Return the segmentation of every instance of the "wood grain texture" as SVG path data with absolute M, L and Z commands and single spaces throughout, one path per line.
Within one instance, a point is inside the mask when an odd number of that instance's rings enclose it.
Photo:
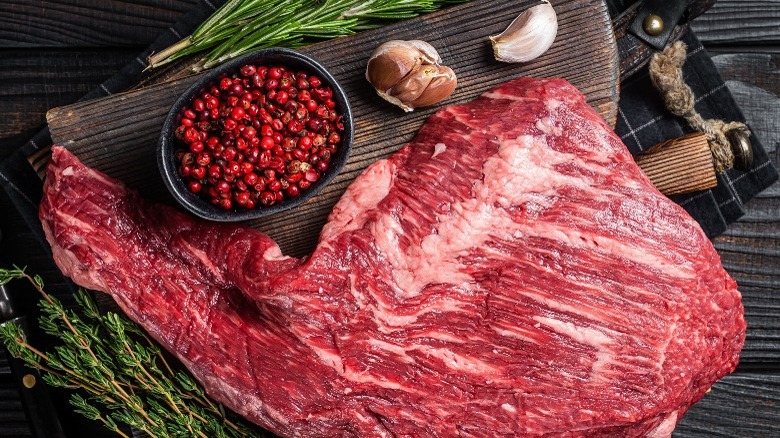
M 292 210 L 254 221 L 249 224 L 263 230 L 278 242 L 285 253 L 299 256 L 309 253 L 314 247 L 320 230 L 333 206 L 350 182 L 371 163 L 392 153 L 409 141 L 435 108 L 421 110 L 406 114 L 378 98 L 362 75 L 370 53 L 381 42 L 391 39 L 425 39 L 437 47 L 444 62 L 457 72 L 460 84 L 454 95 L 443 103 L 450 104 L 469 101 L 493 86 L 521 75 L 564 77 L 579 87 L 607 119 L 614 119 L 616 108 L 617 60 L 608 17 L 602 1 L 562 0 L 556 4 L 560 24 L 557 41 L 546 54 L 535 62 L 522 66 L 495 62 L 486 36 L 500 32 L 532 1 L 477 1 L 373 31 L 308 47 L 303 51 L 322 61 L 339 81 L 349 96 L 355 120 L 355 141 L 350 158 L 340 175 L 309 202 Z M 179 81 L 86 103 L 55 109 L 49 112 L 48 119 L 54 141 L 69 148 L 86 163 L 127 182 L 147 196 L 159 199 L 165 193 L 155 164 L 154 151 L 164 114 L 190 78 Z
M 16 50 L 0 50 L 0 147 L 10 149 L 17 147 L 26 139 L 4 142 L 3 139 L 14 136 L 22 132 L 40 128 L 45 122 L 44 112 L 53 106 L 73 102 L 111 76 L 137 55 L 137 50 L 132 49 L 122 50 L 102 51 L 78 49 L 51 49 L 34 51 L 14 49 Z
M 61 47 L 146 46 L 195 4 L 198 0 L 149 0 L 133 1 L 111 0 L 71 0 L 65 1 L 17 0 L 0 2 L 0 47 Z
M 16 385 L 12 382 L 3 380 L 0 384 L 0 425 L 0 438 L 24 438 L 31 437 L 31 432 L 28 424 L 26 418 L 22 404 L 17 395 Z M 0 351 L 2 358 L 0 363 L 5 364 L 4 352 Z
M 780 0 L 719 0 L 710 10 L 693 22 L 692 27 L 701 41 L 708 45 L 739 44 L 753 44 L 768 45 L 780 43 Z
M 707 395 L 685 415 L 673 434 L 673 438 L 734 437 L 769 438 L 779 436 L 778 423 L 778 415 L 780 411 L 780 374 L 774 372 L 770 373 L 746 373 L 727 376 L 713 386 L 711 392 Z
M 706 136 L 701 133 L 695 133 L 666 141 L 653 146 L 643 153 L 635 157 L 636 162 L 660 192 L 668 196 L 678 194 L 690 193 L 696 191 L 705 190 L 717 186 L 717 182 L 712 155 Z
M 747 214 L 714 241 L 725 267 L 736 280 L 743 295 L 748 325 L 746 345 L 742 355 L 742 367 L 758 366 L 780 368 L 780 183 L 776 183 L 745 205 Z M 735 53 L 712 57 L 715 63 L 753 130 L 762 141 L 775 166 L 780 166 L 780 66 L 780 54 Z
M 780 53 L 775 54 L 765 53 L 734 53 L 717 55 L 712 58 L 715 64 L 753 129 L 760 133 L 760 138 L 765 148 L 771 153 L 780 148 L 780 124 L 777 119 L 780 112 Z

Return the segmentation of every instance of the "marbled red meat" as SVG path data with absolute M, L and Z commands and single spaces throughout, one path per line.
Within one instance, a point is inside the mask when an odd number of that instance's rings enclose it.
M 740 295 L 703 232 L 686 213 L 655 190 L 618 139 L 577 90 L 563 80 L 520 79 L 506 83 L 470 103 L 444 108 L 431 117 L 412 142 L 387 159 L 376 162 L 356 179 L 333 210 L 312 256 L 300 260 L 284 256 L 276 244 L 262 233 L 239 226 L 210 223 L 146 201 L 119 182 L 85 166 L 63 148 L 54 147 L 40 215 L 58 265 L 78 284 L 111 294 L 122 308 L 190 369 L 211 396 L 260 425 L 284 436 L 668 436 L 683 414 L 718 379 L 735 368 L 746 331 Z

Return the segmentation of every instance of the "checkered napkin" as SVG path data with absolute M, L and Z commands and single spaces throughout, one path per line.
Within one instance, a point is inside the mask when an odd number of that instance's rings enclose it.
M 753 168 L 744 173 L 733 169 L 720 175 L 718 186 L 710 190 L 671 198 L 686 209 L 701 225 L 710 237 L 723 233 L 727 226 L 744 214 L 743 204 L 776 180 L 778 176 L 756 136 L 750 137 L 754 152 Z M 660 95 L 651 85 L 646 67 L 621 83 L 621 96 L 616 131 L 631 151 L 636 154 L 659 142 L 687 133 L 691 130 L 664 108 Z M 696 108 L 705 118 L 717 118 L 727 121 L 745 121 L 743 116 L 703 47 L 692 33 L 688 32 L 682 39 L 688 46 L 688 57 L 683 70 L 684 76 L 697 97 Z M 17 209 L 26 221 L 37 224 L 37 206 L 41 192 L 41 185 L 25 158 L 52 143 L 48 130 L 43 130 L 0 165 L 0 183 Z M 186 17 L 165 32 L 143 53 L 116 75 L 82 98 L 88 100 L 124 90 L 136 83 L 145 67 L 145 59 L 150 53 L 159 51 L 189 34 L 224 1 L 218 0 L 201 0 Z M 608 0 L 609 11 L 614 17 L 631 4 L 634 0 Z
M 754 159 L 751 169 L 745 172 L 733 169 L 718 175 L 718 186 L 709 190 L 670 197 L 682 206 L 695 218 L 710 237 L 723 233 L 729 224 L 735 221 L 745 214 L 744 203 L 769 186 L 778 179 L 778 174 L 757 137 L 751 134 L 750 141 L 753 147 Z M 683 135 L 692 131 L 684 121 L 668 112 L 664 106 L 660 93 L 651 84 L 648 68 L 644 67 L 634 75 L 622 81 L 619 111 L 615 131 L 634 155 L 662 141 Z M 693 33 L 689 31 L 681 39 L 688 47 L 688 55 L 683 68 L 683 77 L 696 96 L 695 109 L 706 119 L 714 118 L 729 122 L 734 121 L 746 122 L 744 117 L 709 56 Z
M 670 197 L 698 221 L 708 236 L 713 237 L 723 233 L 729 224 L 735 221 L 745 214 L 743 204 L 779 179 L 777 173 L 759 140 L 754 134 L 749 138 L 753 148 L 754 159 L 751 169 L 745 172 L 732 169 L 718 175 L 718 186 L 709 190 Z M 647 65 L 631 76 L 622 79 L 618 118 L 615 131 L 633 154 L 637 154 L 661 142 L 693 131 L 682 119 L 672 115 L 664 106 L 661 95 L 651 83 Z M 709 56 L 693 32 L 689 31 L 681 39 L 687 46 L 687 56 L 683 69 L 683 77 L 696 96 L 695 109 L 706 119 L 714 118 L 729 122 L 735 121 L 746 122 L 744 117 Z M 606 0 L 610 14 L 615 17 L 634 4 L 636 0 Z

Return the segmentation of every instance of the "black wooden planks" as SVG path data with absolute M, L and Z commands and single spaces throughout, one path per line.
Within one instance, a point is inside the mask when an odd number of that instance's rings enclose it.
M 143 0 L 131 1 L 109 0 L 48 1 L 36 0 L 0 1 L 0 47 L 113 47 L 128 46 L 145 47 L 155 39 L 160 32 L 168 28 L 184 13 L 195 4 L 198 0 Z

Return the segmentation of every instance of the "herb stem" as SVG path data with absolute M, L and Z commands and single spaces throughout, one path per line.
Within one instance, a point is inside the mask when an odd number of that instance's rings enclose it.
M 148 59 L 148 64 L 145 70 L 153 68 L 157 66 L 165 64 L 164 60 L 189 47 L 192 45 L 192 40 L 190 36 L 164 49 L 157 53 L 151 55 Z
M 102 415 L 97 416 L 97 420 L 101 422 L 105 427 L 121 436 L 122 437 L 127 438 L 131 438 L 131 437 L 124 433 L 120 428 L 115 425 L 110 424 Z
M 45 301 L 52 306 L 58 309 L 58 315 L 63 322 L 80 343 L 81 349 L 87 352 L 101 370 L 111 377 L 113 374 L 97 357 L 91 348 L 84 335 L 78 330 L 73 325 L 65 312 L 59 308 L 48 294 L 43 290 L 42 283 L 38 278 L 34 278 L 26 273 L 22 273 L 20 277 L 27 280 L 40 294 Z M 137 402 L 112 378 L 108 380 L 112 390 L 117 396 L 125 402 L 132 405 L 151 425 L 156 426 L 158 425 Z
M 101 313 L 88 294 L 80 289 L 75 297 L 81 311 L 67 309 L 54 297 L 45 292 L 42 277 L 27 275 L 21 267 L 12 269 L 0 269 L 0 285 L 15 279 L 27 280 L 41 294 L 39 323 L 42 331 L 57 338 L 63 343 L 46 352 L 29 344 L 19 326 L 12 323 L 0 326 L 0 337 L 12 355 L 21 359 L 29 366 L 41 370 L 44 381 L 50 385 L 77 390 L 71 396 L 70 402 L 77 412 L 103 425 L 123 437 L 129 438 L 116 423 L 123 423 L 152 437 L 190 436 L 238 438 L 256 434 L 248 425 L 227 418 L 224 409 L 207 398 L 203 390 L 192 377 L 181 371 L 176 371 L 165 359 L 163 352 L 146 333 L 129 321 L 113 313 Z M 96 402 L 108 413 L 104 414 L 90 402 Z M 84 391 L 87 398 L 82 397 L 80 391 Z
M 462 2 L 466 0 L 229 0 L 205 21 L 188 37 L 148 58 L 148 69 L 155 68 L 195 53 L 204 53 L 203 58 L 196 62 L 195 69 L 212 67 L 254 50 L 275 46 L 295 48 L 314 42 L 353 34 L 360 30 L 374 28 L 391 21 L 414 17 L 420 14 L 434 11 L 446 4 Z
M 63 370 L 66 374 L 60 373 L 42 364 L 36 364 L 36 368 L 61 378 L 67 379 L 71 384 L 89 391 L 94 394 L 98 394 L 108 389 L 106 388 L 97 387 L 82 379 L 75 371 L 68 369 Z M 20 347 L 29 351 L 45 361 L 50 361 L 49 356 L 32 346 L 23 339 L 17 339 L 16 341 Z

